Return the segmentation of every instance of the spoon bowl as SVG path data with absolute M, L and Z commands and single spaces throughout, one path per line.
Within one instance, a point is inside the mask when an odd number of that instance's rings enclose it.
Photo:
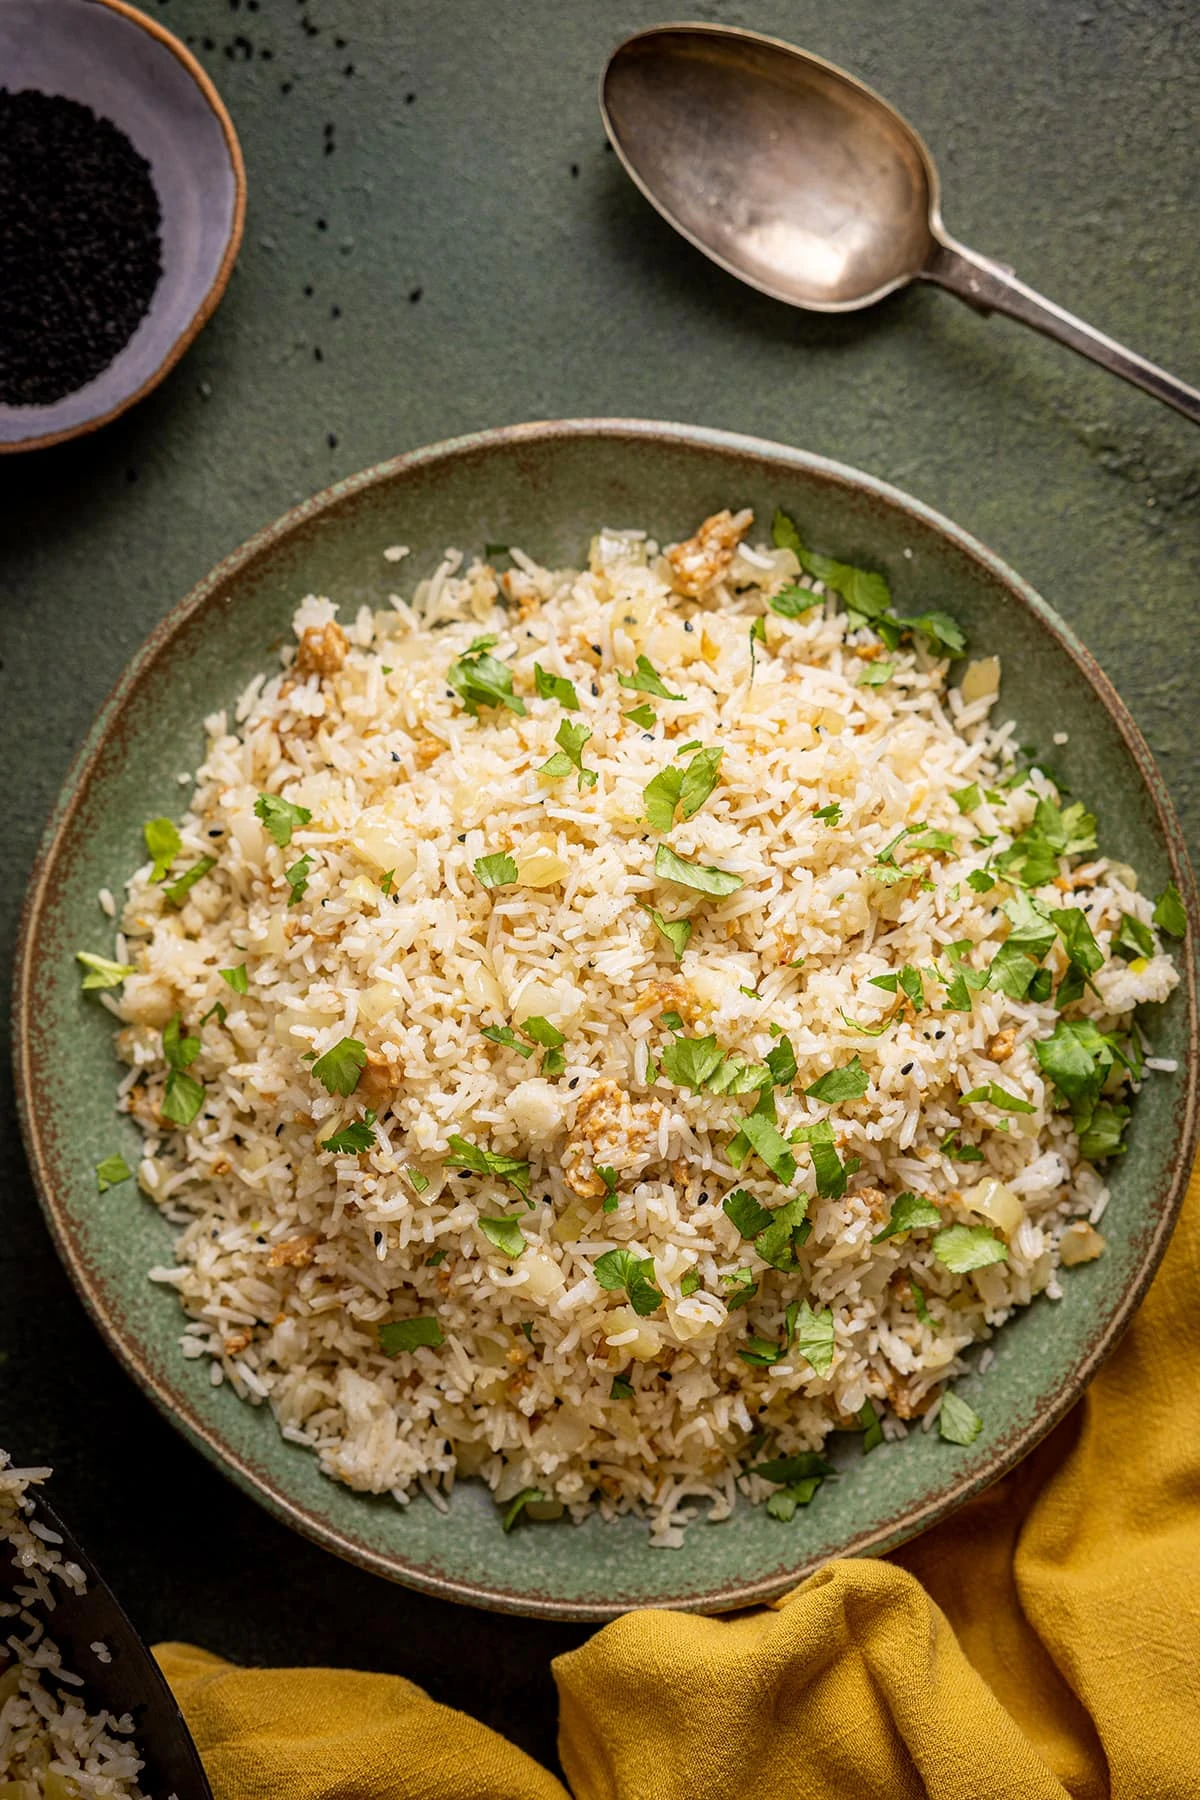
M 981 312 L 1001 311 L 1066 344 L 1200 423 L 1200 392 L 1036 293 L 1003 266 L 956 243 L 941 224 L 938 173 L 928 148 L 911 125 L 874 90 L 829 62 L 781 41 L 737 28 L 679 23 L 641 31 L 617 47 L 601 79 L 601 109 L 609 139 L 634 183 L 676 230 L 726 271 L 778 300 L 826 314 L 864 308 L 916 278 L 944 285 Z

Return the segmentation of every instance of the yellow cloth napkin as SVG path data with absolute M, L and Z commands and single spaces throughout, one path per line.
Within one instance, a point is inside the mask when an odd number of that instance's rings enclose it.
M 648 1610 L 617 1620 L 553 1666 L 560 1693 L 560 1755 L 575 1800 L 1008 1800 L 1195 1800 L 1200 1780 L 1200 1172 L 1161 1271 L 1121 1346 L 1066 1421 L 1011 1476 L 891 1559 L 831 1563 L 775 1607 L 718 1620 Z M 183 1645 L 161 1645 L 157 1653 L 194 1733 L 218 1800 L 567 1800 L 558 1780 L 497 1734 L 397 1677 L 324 1670 L 243 1670 Z

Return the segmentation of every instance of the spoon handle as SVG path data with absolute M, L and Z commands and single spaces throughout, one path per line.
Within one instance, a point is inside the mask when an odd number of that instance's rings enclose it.
M 1012 317 L 1057 340 L 1177 409 L 1192 421 L 1200 425 L 1200 392 L 1045 298 L 1018 279 L 1006 268 L 952 241 L 943 239 L 936 245 L 920 276 L 943 286 L 983 313 L 998 311 Z

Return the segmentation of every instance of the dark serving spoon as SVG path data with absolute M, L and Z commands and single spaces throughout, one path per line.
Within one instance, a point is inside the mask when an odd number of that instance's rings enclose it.
M 134 1741 L 144 1764 L 137 1783 L 152 1800 L 214 1800 L 193 1740 L 169 1686 L 148 1647 L 70 1529 L 38 1493 L 33 1494 L 35 1519 L 60 1535 L 62 1556 L 78 1564 L 88 1582 L 86 1592 L 77 1595 L 65 1584 L 50 1577 L 57 1605 L 44 1618 L 46 1633 L 58 1645 L 64 1667 L 83 1678 L 83 1689 L 65 1685 L 63 1691 L 81 1699 L 91 1713 L 104 1709 L 116 1716 L 129 1712 L 134 1720 Z M 11 1565 L 0 1559 L 0 1593 L 4 1593 L 13 1575 Z M 90 1647 L 99 1641 L 107 1648 L 112 1661 L 104 1663 Z M 53 1685 L 52 1671 L 45 1672 L 43 1682 Z

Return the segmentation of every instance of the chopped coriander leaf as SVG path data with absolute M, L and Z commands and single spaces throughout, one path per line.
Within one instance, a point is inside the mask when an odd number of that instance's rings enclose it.
M 548 1048 L 560 1048 L 565 1041 L 563 1033 L 548 1020 L 539 1015 L 530 1015 L 522 1021 L 519 1028 L 523 1034 L 534 1042 Z
M 751 1149 L 776 1178 L 786 1186 L 791 1184 L 795 1177 L 796 1169 L 795 1159 L 773 1118 L 756 1109 L 742 1119 L 739 1131 L 729 1147 L 728 1154 L 733 1166 L 740 1167 Z M 763 1091 L 769 1095 L 770 1089 Z
M 841 1015 L 845 1024 L 862 1035 L 870 1037 L 878 1037 L 882 1035 L 895 1023 L 899 1015 L 893 1013 L 881 1023 L 874 1025 L 867 1025 L 853 1019 L 842 1010 Z
M 983 799 L 979 786 L 974 782 L 962 788 L 952 791 L 950 797 L 960 812 L 964 814 L 968 814 L 978 809 Z
M 873 985 L 887 992 L 896 993 L 899 987 L 899 972 L 890 972 L 882 976 L 869 978 L 870 985 Z
M 893 1204 L 888 1222 L 872 1239 L 873 1243 L 881 1242 L 900 1233 L 928 1227 L 938 1227 L 943 1222 L 938 1207 L 926 1198 L 910 1192 L 906 1192 L 899 1195 Z
M 792 619 L 801 617 L 814 608 L 823 605 L 821 596 L 797 583 L 792 583 L 782 588 L 769 598 L 768 603 L 771 611 L 780 616 Z
M 799 558 L 805 549 L 796 526 L 788 514 L 777 508 L 774 514 L 772 524 L 772 540 L 774 547 L 791 550 Z
M 502 1529 L 506 1534 L 512 1531 L 518 1520 L 529 1504 L 543 1502 L 547 1497 L 541 1489 L 531 1487 L 522 1490 L 509 1503 L 503 1514 L 502 1521 Z
M 647 703 L 641 703 L 623 716 L 628 721 L 634 723 L 644 730 L 648 730 L 653 727 L 656 717 L 653 708 Z
M 939 1329 L 928 1307 L 923 1289 L 909 1276 L 909 1285 L 915 1312 L 919 1322 L 936 1333 Z
M 1038 801 L 1033 824 L 1015 838 L 1009 849 L 998 854 L 994 865 L 1002 875 L 1019 880 L 1027 889 L 1043 886 L 1058 875 L 1060 857 L 1096 849 L 1095 818 L 1077 802 L 1061 810 L 1054 801 L 1043 798 Z
M 754 1247 L 757 1254 L 769 1265 L 785 1273 L 794 1271 L 798 1267 L 796 1252 L 807 1240 L 811 1232 L 811 1225 L 806 1218 L 808 1195 L 800 1194 L 771 1211 L 767 1226 L 755 1236 Z
M 163 1117 L 178 1125 L 185 1127 L 192 1123 L 204 1105 L 205 1091 L 204 1084 L 179 1068 L 171 1068 L 168 1073 L 160 1109 Z
M 495 637 L 476 640 L 463 656 L 450 665 L 446 678 L 449 686 L 460 696 L 469 715 L 478 716 L 481 706 L 502 707 L 522 717 L 526 712 L 524 702 L 514 694 L 511 670 L 489 654 L 490 647 L 496 642 Z
M 1103 965 L 1105 958 L 1097 943 L 1086 915 L 1079 907 L 1052 909 L 1049 915 L 1059 930 L 1069 963 L 1086 975 L 1095 974 Z
M 377 1327 L 377 1334 L 380 1347 L 386 1355 L 393 1356 L 403 1353 L 410 1353 L 421 1347 L 438 1348 L 444 1341 L 443 1333 L 438 1320 L 430 1315 L 380 1323 Z
M 163 1056 L 170 1068 L 181 1070 L 186 1069 L 195 1059 L 201 1048 L 200 1039 L 183 1033 L 180 1016 L 176 1014 L 162 1031 L 161 1038 Z
M 721 746 L 697 750 L 682 773 L 680 804 L 682 815 L 685 820 L 692 817 L 708 799 L 717 784 L 719 767 L 724 752 Z
M 995 878 L 984 870 L 971 871 L 967 878 L 968 886 L 977 893 L 987 892 L 996 885 Z
M 220 969 L 218 972 L 222 978 L 234 992 L 245 995 L 248 991 L 248 971 L 246 963 L 232 967 Z
M 675 1032 L 681 1032 L 685 1029 L 683 1020 L 680 1014 L 674 1010 L 667 1010 L 660 1015 L 660 1022 L 667 1028 Z
M 941 1230 L 933 1240 L 932 1247 L 935 1258 L 954 1273 L 964 1273 L 996 1263 L 1007 1261 L 1007 1247 L 985 1226 L 973 1227 L 954 1225 Z
M 889 661 L 867 663 L 854 684 L 861 687 L 879 687 L 886 684 L 895 674 L 895 665 Z
M 753 1239 L 771 1223 L 772 1214 L 744 1189 L 739 1188 L 726 1196 L 722 1202 L 722 1210 L 736 1227 L 743 1238 Z
M 786 1457 L 770 1459 L 747 1469 L 746 1473 L 780 1485 L 789 1485 L 795 1482 L 812 1479 L 819 1480 L 835 1473 L 834 1467 L 818 1452 L 802 1452 Z
M 542 1074 L 548 1078 L 556 1076 L 565 1072 L 567 1065 L 567 1060 L 562 1050 L 554 1048 L 548 1048 L 544 1053 L 540 1064 Z
M 649 1316 L 662 1304 L 663 1296 L 653 1281 L 654 1266 L 652 1257 L 639 1258 L 626 1248 L 619 1248 L 602 1254 L 593 1266 L 593 1272 L 598 1282 L 607 1291 L 624 1290 L 631 1306 L 639 1316 Z
M 482 885 L 488 889 L 516 884 L 518 877 L 517 865 L 512 856 L 505 852 L 500 852 L 476 859 L 473 865 L 473 872 Z
M 368 1109 L 361 1122 L 355 1122 L 343 1127 L 329 1138 L 321 1141 L 321 1148 L 334 1153 L 349 1154 L 361 1154 L 370 1150 L 377 1141 L 374 1127 L 376 1115 Z
M 424 1194 L 429 1188 L 432 1182 L 420 1171 L 411 1167 L 403 1171 L 414 1191 L 419 1195 Z
M 76 960 L 86 969 L 81 984 L 82 991 L 109 989 L 118 986 L 126 977 L 135 973 L 135 966 L 118 963 L 88 952 L 75 952 Z
M 1119 927 L 1112 940 L 1112 950 L 1127 960 L 1134 960 L 1140 957 L 1153 957 L 1156 949 L 1154 935 L 1150 928 L 1134 916 L 1121 913 Z
M 742 1268 L 720 1276 L 720 1282 L 725 1291 L 725 1302 L 728 1311 L 736 1310 L 748 1304 L 758 1292 L 758 1285 L 750 1268 Z
M 611 1213 L 619 1207 L 618 1178 L 615 1168 L 608 1166 L 596 1165 L 594 1171 L 604 1183 L 605 1191 L 602 1207 L 603 1213 Z
M 914 1011 L 923 1010 L 925 1003 L 925 996 L 923 982 L 920 971 L 911 965 L 905 965 L 898 974 L 898 986 L 910 1003 Z
M 380 878 L 379 884 L 380 890 L 386 897 L 390 895 L 394 885 L 395 869 L 393 868 L 384 872 Z
M 818 1480 L 808 1480 L 775 1491 L 766 1499 L 765 1510 L 769 1516 L 785 1523 L 792 1521 L 798 1507 L 810 1503 L 821 1484 Z
M 521 1330 L 527 1341 L 532 1345 L 534 1341 L 532 1323 L 524 1320 L 521 1324 Z
M 1102 1099 L 1095 1105 L 1088 1123 L 1079 1133 L 1080 1155 L 1094 1162 L 1111 1156 L 1125 1153 L 1127 1147 L 1121 1140 L 1130 1116 L 1130 1107 Z
M 526 1060 L 534 1054 L 531 1046 L 521 1041 L 509 1026 L 482 1028 L 481 1035 L 487 1039 L 500 1045 L 513 1049 Z
M 678 856 L 668 846 L 659 844 L 655 858 L 655 873 L 661 878 L 715 897 L 725 897 L 744 885 L 744 879 L 736 874 L 709 866 L 694 863 Z
M 610 1390 L 610 1398 L 622 1400 L 632 1399 L 634 1395 L 634 1390 L 632 1385 L 626 1377 L 617 1375 L 613 1378 Z
M 448 1136 L 449 1154 L 442 1160 L 446 1163 L 472 1173 L 495 1176 L 513 1186 L 524 1198 L 528 1198 L 530 1175 L 528 1162 L 488 1151 L 456 1134 Z
M 989 985 L 1016 999 L 1024 998 L 1043 958 L 1055 940 L 1057 929 L 1047 910 L 1039 902 L 1019 892 L 1003 904 L 1001 909 L 1010 922 L 1010 933 L 993 959 L 989 971 Z
M 424 1259 L 424 1267 L 440 1267 L 446 1260 L 448 1253 L 446 1249 L 442 1248 L 434 1251 Z
M 573 768 L 577 772 L 577 784 L 580 791 L 595 786 L 599 778 L 596 771 L 584 767 L 582 759 L 583 748 L 593 735 L 589 727 L 563 719 L 559 726 L 554 739 L 561 747 L 541 768 L 539 772 L 553 778 L 560 778 L 571 773 Z
M 1010 1113 L 1033 1114 L 1036 1110 L 1036 1106 L 1023 1097 L 1012 1093 L 996 1082 L 987 1082 L 962 1095 L 962 1104 L 988 1103 L 1003 1112 Z
M 486 1238 L 508 1258 L 515 1262 L 529 1246 L 517 1218 L 503 1217 L 480 1217 L 477 1222 L 480 1230 Z
M 738 991 L 747 998 L 757 999 L 761 998 L 756 988 L 751 987 L 744 985 L 739 985 Z
M 96 1165 L 97 1191 L 102 1194 L 111 1188 L 132 1178 L 132 1171 L 120 1154 L 114 1154 L 104 1159 Z
M 683 772 L 675 765 L 669 765 L 651 779 L 643 789 L 643 801 L 647 821 L 654 831 L 669 832 L 673 827 L 682 787 Z
M 216 865 L 216 857 L 206 854 L 173 882 L 166 885 L 163 889 L 163 894 L 170 905 L 177 907 L 182 906 L 190 889 Z
M 539 698 L 554 700 L 569 710 L 580 710 L 580 704 L 574 684 L 568 679 L 546 671 L 541 665 L 535 662 L 534 667 L 535 689 Z
M 356 1087 L 367 1059 L 365 1044 L 354 1038 L 344 1038 L 336 1043 L 312 1064 L 312 1073 L 330 1093 L 336 1093 L 345 1097 L 352 1093 Z
M 861 1098 L 868 1091 L 870 1079 L 856 1052 L 849 1064 L 831 1070 L 804 1089 L 807 1096 L 828 1104 L 832 1104 Z
M 638 655 L 636 665 L 636 671 L 634 675 L 618 674 L 618 682 L 621 687 L 665 699 L 677 701 L 682 700 L 684 696 L 671 692 L 666 686 L 650 661 L 643 655 Z
M 698 1291 L 701 1285 L 701 1280 L 698 1270 L 692 1268 L 687 1271 L 680 1280 L 679 1289 L 681 1298 L 689 1297 Z
M 296 904 L 302 899 L 307 889 L 308 878 L 312 868 L 312 856 L 306 853 L 299 860 L 284 871 L 284 877 L 290 889 L 289 906 Z
M 650 918 L 657 931 L 670 945 L 677 962 L 681 959 L 688 942 L 692 928 L 691 921 L 685 918 L 667 920 L 662 913 L 644 903 L 640 903 Z
M 1187 931 L 1187 914 L 1177 887 L 1173 882 L 1169 882 L 1155 901 L 1152 917 L 1154 924 L 1173 937 L 1183 939 Z
M 145 823 L 143 830 L 144 841 L 153 861 L 151 881 L 157 884 L 164 879 L 174 858 L 182 848 L 182 839 L 174 823 L 166 817 L 159 817 Z
M 819 822 L 834 826 L 841 822 L 842 814 L 842 809 L 839 803 L 831 802 L 818 809 L 814 809 L 813 818 Z
M 795 1328 L 795 1346 L 819 1377 L 829 1375 L 834 1358 L 834 1316 L 830 1308 L 814 1313 L 806 1300 L 800 1305 Z
M 847 1169 L 842 1163 L 838 1155 L 830 1122 L 826 1119 L 811 1125 L 801 1127 L 791 1134 L 792 1141 L 808 1145 L 813 1165 L 818 1194 L 823 1198 L 840 1198 L 845 1193 L 847 1182 Z
M 857 1422 L 863 1433 L 862 1448 L 864 1454 L 868 1454 L 884 1441 L 882 1427 L 872 1402 L 868 1399 L 864 1403 L 857 1416 Z
M 278 796 L 260 792 L 254 807 L 255 814 L 263 823 L 269 835 L 280 848 L 289 846 L 295 828 L 311 821 L 311 810 Z
M 960 1145 L 956 1131 L 950 1130 L 943 1139 L 939 1147 L 942 1153 L 957 1161 L 964 1162 L 976 1162 L 984 1160 L 983 1152 L 975 1145 Z
M 773 1342 L 751 1334 L 745 1341 L 744 1346 L 739 1348 L 737 1353 L 740 1359 L 753 1367 L 772 1367 L 782 1358 L 783 1351 Z
M 967 1403 L 951 1390 L 947 1389 L 943 1393 L 938 1419 L 939 1435 L 942 1440 L 965 1446 L 972 1444 L 982 1428 L 982 1419 Z
M 219 999 L 201 1016 L 200 1023 L 201 1027 L 207 1023 L 211 1018 L 216 1017 L 220 1025 L 224 1025 L 227 1017 L 226 1007 Z
M 661 1060 L 663 1069 L 673 1082 L 698 1092 L 703 1090 L 725 1061 L 725 1053 L 718 1047 L 716 1037 L 711 1035 L 699 1038 L 678 1037 L 663 1049 Z
M 793 1047 L 788 1036 L 781 1034 L 774 1048 L 767 1054 L 765 1061 L 774 1085 L 785 1086 L 794 1081 L 797 1071 L 797 1065 Z
M 899 867 L 893 863 L 876 863 L 869 866 L 867 873 L 880 884 L 886 886 L 893 886 L 905 880 L 915 879 L 920 870 Z

